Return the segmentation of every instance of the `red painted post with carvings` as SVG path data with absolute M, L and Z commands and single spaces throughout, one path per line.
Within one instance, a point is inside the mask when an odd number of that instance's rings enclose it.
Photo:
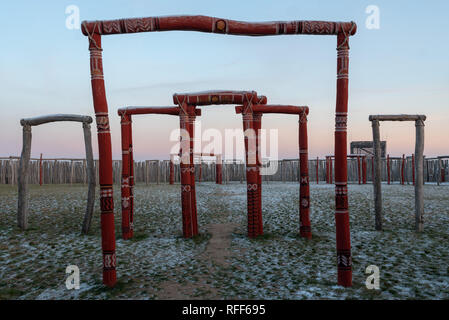
M 252 239 L 258 235 L 258 229 L 259 223 L 257 220 L 257 216 L 258 198 L 259 194 L 257 190 L 258 186 L 258 178 L 257 171 L 258 171 L 255 153 L 256 153 L 256 145 L 253 121 L 253 112 L 248 112 L 242 114 L 243 120 L 243 124 L 245 152 L 246 168 L 247 192 L 248 231 L 248 236 Z
M 100 32 L 94 28 L 89 35 L 90 65 L 92 92 L 97 125 L 99 156 L 99 173 L 100 195 L 101 223 L 102 250 L 103 252 L 103 282 L 106 286 L 113 287 L 116 282 L 116 264 L 115 241 L 114 213 L 113 190 L 113 177 L 112 162 L 111 141 L 107 102 L 105 92 L 102 59 L 101 37 Z
M 130 203 L 129 230 L 129 237 L 132 238 L 133 236 L 133 232 L 134 226 L 133 222 L 134 218 L 134 169 L 133 146 L 132 124 L 132 117 L 130 116 L 129 118 L 130 124 L 128 128 L 129 132 L 129 157 L 130 171 L 129 184 L 130 182 L 129 191 Z
M 313 238 L 312 237 L 310 219 L 310 197 L 309 184 L 308 161 L 308 148 L 307 125 L 307 112 L 305 111 L 299 115 L 299 143 L 300 187 L 300 202 L 299 206 L 300 216 L 300 236 L 309 239 Z
M 190 186 L 191 190 L 190 194 L 191 198 L 191 216 L 192 232 L 192 236 L 198 235 L 197 212 L 196 196 L 195 179 L 195 175 L 194 152 L 194 134 L 196 114 L 195 111 L 197 107 L 188 105 L 187 110 L 189 115 L 188 122 L 188 129 L 190 137 L 190 141 L 189 145 L 190 145 L 189 151 L 190 163 Z
M 126 114 L 121 115 L 121 131 L 122 153 L 122 168 L 121 191 L 122 217 L 122 235 L 123 239 L 127 239 L 131 238 L 130 233 L 130 217 L 131 213 L 130 188 L 130 177 L 131 173 L 130 154 L 129 150 L 130 146 L 129 136 L 130 132 L 129 128 L 131 124 L 130 117 Z
M 353 26 L 351 30 L 339 32 L 337 38 L 337 90 L 336 107 L 335 130 L 335 179 L 336 205 L 335 210 L 336 232 L 337 257 L 338 273 L 338 284 L 347 287 L 352 285 L 352 264 L 350 236 L 347 178 L 347 125 L 348 103 L 348 77 L 349 55 L 349 36 L 352 32 Z
M 189 238 L 193 236 L 192 219 L 192 205 L 193 207 L 191 192 L 192 192 L 191 188 L 190 159 L 190 138 L 189 121 L 189 117 L 188 113 L 186 114 L 180 114 L 180 127 L 183 132 L 182 135 L 180 148 L 181 160 L 180 164 L 181 174 L 181 190 L 182 212 L 183 230 L 183 234 L 184 238 Z M 183 105 L 185 111 L 187 109 L 187 105 Z
M 261 170 L 262 166 L 261 155 L 260 143 L 261 125 L 262 113 L 253 113 L 253 125 L 256 141 L 256 152 L 257 174 L 257 185 L 258 185 L 257 189 L 258 193 L 257 213 L 258 228 L 257 235 L 263 235 L 263 229 L 262 206 L 262 181 Z

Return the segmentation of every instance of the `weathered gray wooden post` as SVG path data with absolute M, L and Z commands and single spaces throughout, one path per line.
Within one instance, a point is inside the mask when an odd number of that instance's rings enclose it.
M 375 217 L 375 230 L 382 230 L 382 205 L 381 182 L 381 154 L 380 143 L 379 120 L 373 120 L 372 123 L 373 138 L 374 156 L 374 175 L 373 179 L 374 193 Z
M 22 230 L 26 230 L 28 227 L 28 188 L 29 166 L 31 147 L 31 127 L 47 123 L 63 121 L 69 121 L 82 122 L 83 124 L 84 136 L 88 166 L 93 167 L 93 160 L 90 130 L 90 123 L 92 123 L 92 118 L 88 116 L 65 114 L 57 114 L 25 119 L 21 119 L 20 123 L 23 127 L 23 143 L 22 152 L 20 160 L 18 196 L 18 206 L 17 217 L 18 225 Z M 88 177 L 89 186 L 88 195 L 88 202 L 83 224 L 82 231 L 86 234 L 90 225 L 90 221 L 92 217 L 93 205 L 95 189 L 95 178 L 92 176 Z M 92 169 L 88 170 L 89 175 L 92 175 L 93 171 Z M 61 173 L 59 177 L 63 177 Z M 88 130 L 88 135 L 85 134 Z
M 23 144 L 21 156 L 20 160 L 18 182 L 18 211 L 17 215 L 18 225 L 22 230 L 26 230 L 28 227 L 28 185 L 27 181 L 31 149 L 31 142 L 32 136 L 31 129 L 31 125 L 23 124 Z
M 424 141 L 424 124 L 425 116 L 424 119 L 419 119 L 415 121 L 416 132 L 415 153 L 415 162 L 416 160 L 415 167 L 415 227 L 416 231 L 420 232 L 423 231 L 423 216 L 424 212 L 423 191 L 423 163 Z
M 382 226 L 380 221 L 380 229 L 378 223 L 378 218 L 382 211 L 381 188 L 380 146 L 379 121 L 414 121 L 416 129 L 415 154 L 416 163 L 415 168 L 415 228 L 417 232 L 423 231 L 423 216 L 424 212 L 423 197 L 423 182 L 424 178 L 423 174 L 424 148 L 424 122 L 426 119 L 426 115 L 407 115 L 402 114 L 398 115 L 370 115 L 369 119 L 372 123 L 373 133 L 374 155 L 375 168 L 374 173 L 374 195 L 376 219 L 376 230 L 381 230 Z
M 89 122 L 83 122 L 83 128 L 85 145 L 86 159 L 87 171 L 88 191 L 88 195 L 86 211 L 83 222 L 82 229 L 83 234 L 87 234 L 90 228 L 93 213 L 95 197 L 95 186 L 96 188 L 95 173 L 93 155 L 91 133 L 91 128 Z

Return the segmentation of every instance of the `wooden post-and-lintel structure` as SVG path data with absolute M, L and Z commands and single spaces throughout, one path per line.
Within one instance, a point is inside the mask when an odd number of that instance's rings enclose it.
M 25 231 L 28 227 L 28 185 L 27 181 L 29 172 L 29 164 L 31 152 L 31 137 L 32 139 L 31 127 L 48 123 L 65 121 L 74 122 L 81 122 L 83 126 L 88 178 L 88 194 L 86 210 L 82 226 L 82 233 L 87 234 L 90 228 L 93 213 L 95 192 L 95 176 L 91 136 L 91 130 L 90 125 L 93 120 L 90 116 L 67 114 L 55 114 L 31 118 L 23 119 L 20 122 L 23 127 L 23 144 L 19 167 L 18 186 L 18 213 L 17 211 L 18 226 Z M 40 159 L 40 170 L 39 179 L 42 186 L 42 153 Z
M 375 226 L 376 230 L 382 230 L 382 205 L 381 182 L 381 157 L 380 136 L 379 125 L 380 121 L 415 121 L 416 134 L 414 160 L 415 204 L 415 229 L 419 232 L 423 231 L 423 217 L 424 213 L 423 194 L 423 188 L 424 180 L 423 176 L 424 142 L 424 122 L 426 119 L 426 115 L 409 115 L 401 114 L 399 115 L 370 115 L 369 120 L 372 124 L 374 151 L 374 180 L 373 178 L 374 192 L 375 220 Z M 401 182 L 403 185 L 404 176 L 402 172 L 404 167 L 402 163 L 401 172 Z
M 310 219 L 310 197 L 309 184 L 308 161 L 307 122 L 307 116 L 310 109 L 306 106 L 276 105 L 257 104 L 241 106 L 236 106 L 236 113 L 241 113 L 244 121 L 245 141 L 247 170 L 246 168 L 248 193 L 248 221 L 253 223 L 248 223 L 248 233 L 251 238 L 263 234 L 261 194 L 262 184 L 261 173 L 260 140 L 261 120 L 263 114 L 289 114 L 299 116 L 299 155 L 300 183 L 299 192 L 300 196 L 299 201 L 299 230 L 300 236 L 308 239 L 312 238 Z M 252 202 L 250 199 L 255 199 L 253 191 L 257 192 L 258 198 L 255 208 L 250 206 Z M 255 154 L 255 159 L 250 156 Z M 257 174 L 253 178 L 253 172 Z M 245 124 L 245 121 L 250 123 Z M 255 142 L 250 141 L 255 139 Z
M 160 17 L 137 18 L 82 22 L 81 31 L 89 40 L 91 80 L 93 99 L 98 131 L 102 222 L 103 274 L 103 283 L 108 286 L 114 286 L 116 281 L 115 246 L 112 182 L 112 164 L 111 141 L 107 103 L 103 72 L 101 39 L 103 35 L 130 33 L 165 31 L 190 31 L 247 36 L 294 35 L 302 34 L 317 35 L 335 35 L 337 39 L 337 81 L 335 119 L 335 165 L 337 169 L 335 176 L 335 212 L 338 279 L 338 284 L 347 287 L 352 285 L 352 266 L 350 238 L 347 182 L 347 131 L 348 97 L 349 43 L 349 38 L 356 33 L 357 27 L 354 22 L 302 21 L 244 22 L 206 16 L 166 16 Z

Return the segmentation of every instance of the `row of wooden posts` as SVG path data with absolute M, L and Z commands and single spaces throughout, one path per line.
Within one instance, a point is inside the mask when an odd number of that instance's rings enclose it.
M 87 184 L 87 167 L 85 159 L 49 159 L 31 158 L 30 165 L 28 183 L 33 184 L 69 184 L 76 183 Z M 403 157 L 389 157 L 382 159 L 382 181 L 389 183 L 414 184 L 414 155 Z M 170 177 L 170 160 L 146 160 L 144 161 L 135 161 L 134 173 L 136 183 L 169 183 Z M 424 159 L 424 182 L 434 183 L 438 184 L 449 180 L 449 156 L 433 157 Z M 348 157 L 348 181 L 361 184 L 372 182 L 373 157 Z M 311 182 L 326 183 L 333 183 L 334 161 L 330 156 L 325 159 L 309 159 L 309 175 Z M 264 182 L 276 181 L 289 182 L 298 181 L 298 159 L 285 159 L 277 162 L 277 170 L 275 174 L 263 176 Z M 18 177 L 19 157 L 8 157 L 0 159 L 0 184 L 17 184 Z M 234 181 L 245 182 L 245 166 L 243 162 L 238 160 L 224 160 L 222 170 L 223 183 Z M 196 164 L 196 181 L 216 181 L 216 171 L 215 162 L 202 160 L 201 165 Z M 121 160 L 113 160 L 114 183 L 119 184 L 121 177 Z M 180 179 L 180 171 L 179 164 L 174 164 L 174 182 L 179 183 Z M 95 160 L 96 181 L 98 182 L 98 160 Z M 272 161 L 266 165 L 276 165 Z M 332 175 L 328 174 L 332 171 Z

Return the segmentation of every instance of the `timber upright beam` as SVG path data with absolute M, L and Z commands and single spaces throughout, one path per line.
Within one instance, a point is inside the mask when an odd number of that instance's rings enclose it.
M 423 231 L 423 218 L 424 212 L 423 189 L 424 181 L 423 177 L 424 147 L 424 122 L 426 118 L 424 117 L 415 121 L 416 132 L 415 153 L 415 180 L 415 227 L 416 231 L 421 232 Z
M 382 209 L 381 192 L 380 157 L 379 121 L 414 121 L 416 129 L 415 152 L 415 160 L 416 162 L 414 167 L 415 177 L 415 229 L 418 233 L 423 231 L 423 216 L 424 212 L 423 197 L 423 189 L 424 179 L 423 175 L 424 143 L 424 122 L 426 119 L 426 115 L 370 115 L 368 120 L 372 122 L 373 132 L 373 137 L 375 156 L 375 165 L 376 169 L 374 172 L 374 192 L 376 216 L 376 230 L 382 230 L 377 228 L 377 215 Z M 403 182 L 403 174 L 401 179 Z M 404 166 L 402 165 L 401 172 Z
M 193 31 L 234 35 L 249 36 L 290 35 L 306 34 L 313 35 L 333 35 L 337 37 L 337 81 L 335 119 L 335 157 L 336 175 L 335 198 L 336 208 L 335 212 L 338 274 L 338 284 L 346 287 L 352 285 L 352 266 L 350 248 L 349 215 L 348 207 L 346 155 L 347 139 L 346 131 L 348 107 L 348 92 L 349 38 L 356 33 L 357 25 L 353 22 L 313 21 L 301 20 L 287 21 L 245 22 L 206 16 L 172 16 L 137 18 L 96 21 L 83 21 L 81 25 L 81 32 L 89 38 L 89 48 L 91 52 L 91 63 L 92 87 L 94 106 L 97 117 L 97 125 L 106 127 L 100 135 L 104 138 L 99 139 L 100 171 L 103 200 L 103 208 L 102 212 L 106 214 L 113 213 L 112 200 L 112 169 L 111 142 L 109 131 L 108 112 L 103 77 L 103 71 L 101 53 L 101 36 L 113 34 L 167 31 Z M 114 270 L 105 274 L 104 283 L 113 286 L 115 283 L 115 245 L 113 229 L 113 219 L 107 215 L 102 226 L 102 238 L 105 258 L 108 263 L 107 270 Z M 109 267 L 111 258 L 114 258 L 113 266 Z
M 122 180 L 121 184 L 122 194 L 122 235 L 123 239 L 129 239 L 133 237 L 134 223 L 134 194 L 133 190 L 134 182 L 134 167 L 132 138 L 132 116 L 136 115 L 159 114 L 176 116 L 180 116 L 181 128 L 188 130 L 193 130 L 190 126 L 191 116 L 183 113 L 183 108 L 170 106 L 168 107 L 137 107 L 131 106 L 118 109 L 117 113 L 121 118 L 122 156 Z M 189 163 L 193 163 L 193 158 L 190 160 L 191 139 L 182 134 L 181 150 L 187 150 L 186 154 L 188 158 L 185 162 L 189 167 L 182 179 L 188 179 L 190 185 L 190 175 L 191 169 Z M 197 225 L 190 213 L 186 216 L 185 209 L 183 206 L 183 233 L 184 237 L 192 237 L 193 227 Z M 170 182 L 174 181 L 173 155 L 171 155 L 170 166 Z M 201 110 L 192 110 L 194 117 L 201 114 Z M 192 188 L 182 187 L 182 190 L 187 189 L 192 190 Z M 157 174 L 157 181 L 159 181 L 159 174 Z M 183 205 L 186 205 L 184 200 L 182 200 Z M 159 160 L 157 167 L 159 169 Z M 189 207 L 190 209 L 190 202 L 188 202 Z
M 132 227 L 130 218 L 133 213 L 131 206 L 131 185 L 130 181 L 131 173 L 131 168 L 130 139 L 131 116 L 125 113 L 121 115 L 121 132 L 122 154 L 122 167 L 121 190 L 122 221 L 122 236 L 124 240 L 132 238 L 131 231 Z
M 93 166 L 93 160 L 91 139 L 90 126 L 92 122 L 92 118 L 88 116 L 68 114 L 55 114 L 31 118 L 23 119 L 20 122 L 23 127 L 23 145 L 21 159 L 20 157 L 18 196 L 18 213 L 17 211 L 18 226 L 23 230 L 28 229 L 28 185 L 29 165 L 31 149 L 31 127 L 54 122 L 79 122 L 83 124 L 84 139 L 86 154 L 86 159 L 88 166 Z M 87 234 L 89 230 L 93 212 L 95 188 L 95 179 L 92 175 L 94 174 L 92 170 L 88 170 L 88 179 L 90 182 L 88 188 L 88 196 L 86 209 L 82 226 L 82 233 Z M 40 183 L 42 183 L 42 165 L 40 164 Z M 41 156 L 40 163 L 43 161 Z
M 381 156 L 380 143 L 379 120 L 373 120 L 372 123 L 373 138 L 374 154 L 374 163 L 373 170 L 374 174 L 373 177 L 374 195 L 375 217 L 375 229 L 380 231 L 382 228 L 382 204 L 381 181 Z
M 256 119 L 262 116 L 262 114 L 268 114 L 272 113 L 279 114 L 291 114 L 299 116 L 299 134 L 298 138 L 299 146 L 299 178 L 300 186 L 299 191 L 300 195 L 299 204 L 299 218 L 300 226 L 299 230 L 300 236 L 309 239 L 312 237 L 310 219 L 310 199 L 309 180 L 308 159 L 307 124 L 307 116 L 309 112 L 309 108 L 305 106 L 277 105 L 263 105 L 255 104 L 251 106 L 251 112 Z M 244 115 L 245 106 L 236 106 L 236 113 Z M 254 126 L 260 131 L 260 126 Z M 251 144 L 249 142 L 245 141 L 245 143 Z M 260 210 L 260 218 L 261 216 L 261 208 Z M 249 133 L 248 136 L 252 136 Z M 259 148 L 256 149 L 260 151 Z
M 247 162 L 247 193 L 248 201 L 247 205 L 248 209 L 248 237 L 257 237 L 262 231 L 261 211 L 259 185 L 261 181 L 258 177 L 260 174 L 257 159 L 257 137 L 254 133 L 254 124 L 253 113 L 249 111 L 243 121 L 244 127 L 244 131 L 249 134 L 250 142 L 245 135 L 245 145 L 247 156 L 249 155 L 249 162 Z M 198 106 L 239 104 L 243 104 L 250 110 L 252 105 L 256 103 L 266 103 L 266 97 L 262 96 L 258 97 L 256 91 L 205 91 L 203 92 L 173 94 L 173 102 L 178 105 L 181 109 L 186 110 L 194 109 Z M 194 196 L 191 201 L 193 212 L 192 216 L 196 216 L 196 202 Z M 193 140 L 193 126 L 189 135 Z M 191 152 L 193 158 L 193 144 L 191 144 Z M 194 166 L 190 170 L 194 175 Z M 191 186 L 194 191 L 194 180 Z M 252 150 L 247 150 L 249 146 Z M 246 131 L 248 128 L 253 130 Z

